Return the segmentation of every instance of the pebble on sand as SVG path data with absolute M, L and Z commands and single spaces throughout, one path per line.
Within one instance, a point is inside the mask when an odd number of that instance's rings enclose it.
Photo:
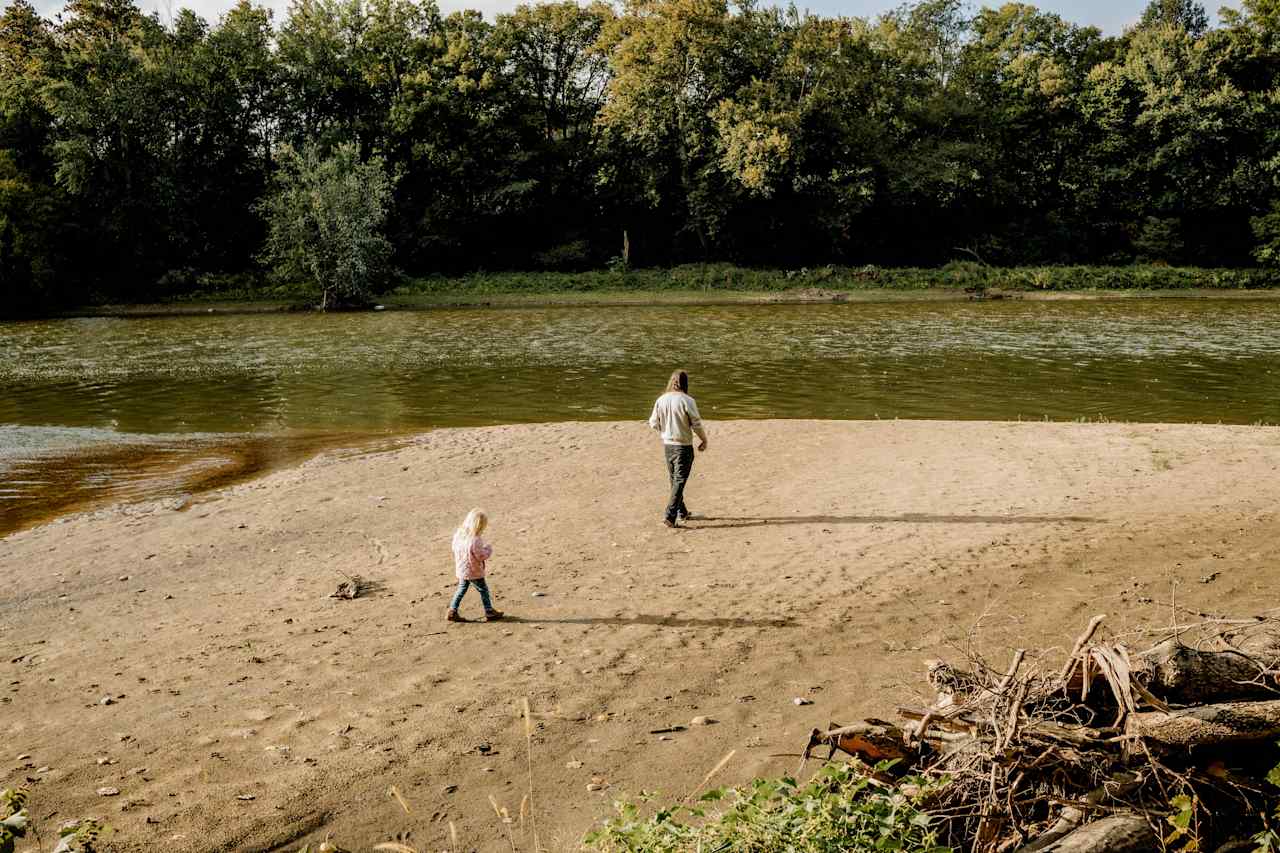
M 814 704 L 812 700 L 807 698 L 801 697 L 797 697 L 793 699 L 793 703 L 797 706 L 801 706 L 810 705 Z

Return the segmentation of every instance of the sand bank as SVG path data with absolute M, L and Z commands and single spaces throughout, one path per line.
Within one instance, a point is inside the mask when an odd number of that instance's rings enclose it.
M 1270 427 L 774 421 L 714 423 L 711 451 L 697 460 L 687 502 L 709 518 L 676 533 L 658 523 L 665 487 L 659 448 L 643 424 L 564 424 L 437 431 L 394 451 L 358 457 L 326 457 L 217 494 L 184 510 L 136 505 L 66 520 L 0 539 L 1 736 L 0 787 L 35 777 L 31 812 L 49 835 L 62 819 L 97 814 L 116 828 L 113 850 L 292 850 L 328 834 L 357 850 L 409 830 L 418 849 L 442 849 L 453 821 L 463 850 L 510 849 L 488 797 L 515 812 L 528 788 L 525 736 L 515 706 L 526 695 L 540 717 L 533 741 L 534 811 L 544 845 L 568 850 L 622 792 L 687 793 L 730 748 L 738 751 L 718 781 L 729 783 L 795 770 L 794 754 L 812 726 L 890 712 L 896 702 L 919 700 L 921 658 L 947 656 L 972 636 L 991 649 L 1062 644 L 1099 611 L 1112 632 L 1190 617 L 1177 608 L 1244 613 L 1275 604 L 1280 431 Z M 446 625 L 442 617 L 453 582 L 447 535 L 470 505 L 485 506 L 493 517 L 492 585 L 509 623 Z M 371 580 L 373 592 L 352 602 L 327 598 L 346 572 Z M 700 715 L 720 722 L 663 736 L 649 733 Z M 394 784 L 414 811 L 408 816 L 386 792 Z

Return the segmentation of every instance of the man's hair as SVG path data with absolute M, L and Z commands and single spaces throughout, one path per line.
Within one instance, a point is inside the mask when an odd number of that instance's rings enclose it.
M 677 391 L 687 393 L 688 389 L 688 373 L 684 370 L 680 369 L 673 372 L 668 382 L 665 390 L 668 392 Z

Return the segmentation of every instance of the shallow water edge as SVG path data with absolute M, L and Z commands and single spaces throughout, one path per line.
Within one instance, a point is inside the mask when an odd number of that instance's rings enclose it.
M 917 290 L 874 288 L 843 290 L 816 289 L 789 291 L 636 291 L 542 292 L 538 293 L 465 291 L 392 295 L 379 298 L 369 310 L 404 311 L 425 311 L 455 308 L 512 308 L 650 306 L 731 306 L 735 305 L 930 302 L 1020 301 L 1041 302 L 1134 300 L 1280 300 L 1280 288 L 1244 289 L 1192 288 L 1051 291 L 1043 290 L 993 290 L 981 295 L 966 292 L 961 288 L 933 288 Z M 96 317 L 145 318 L 196 316 L 215 314 L 263 314 L 313 312 L 316 307 L 304 301 L 266 298 L 239 300 L 210 299 L 186 301 L 83 306 L 56 313 L 53 317 L 67 319 Z

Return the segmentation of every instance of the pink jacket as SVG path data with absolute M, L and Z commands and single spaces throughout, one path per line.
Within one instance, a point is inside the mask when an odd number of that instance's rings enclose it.
M 478 536 L 469 541 L 465 540 L 455 541 L 453 546 L 456 577 L 460 580 L 472 580 L 484 578 L 486 571 L 486 562 L 492 553 L 492 548 Z

